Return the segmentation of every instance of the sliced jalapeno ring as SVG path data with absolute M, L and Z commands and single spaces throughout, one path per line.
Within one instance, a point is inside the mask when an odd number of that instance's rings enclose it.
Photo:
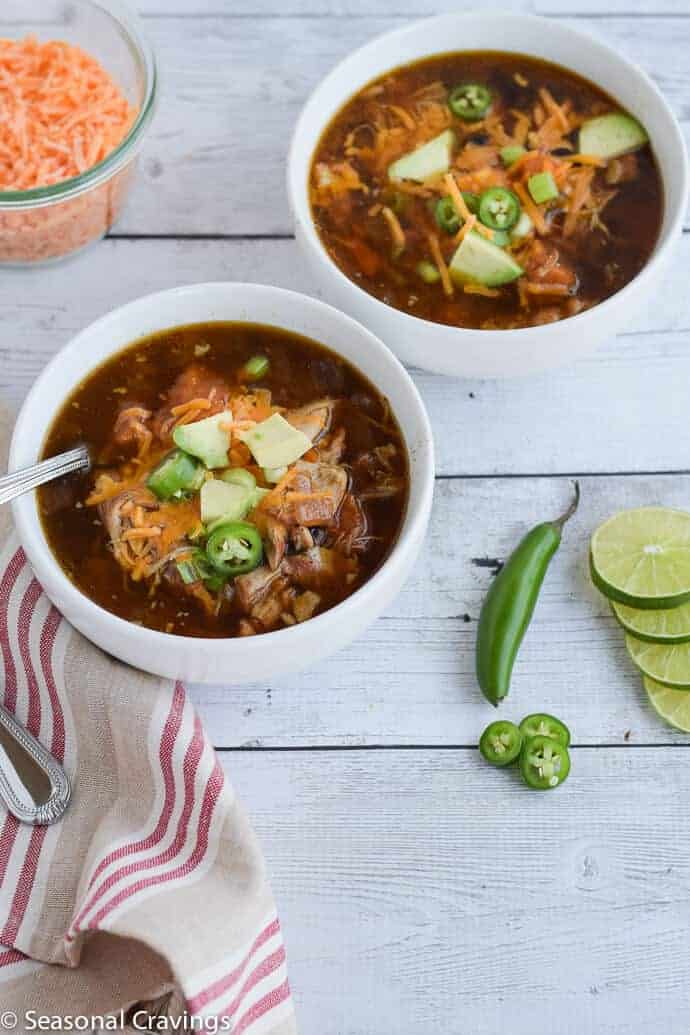
M 482 119 L 490 110 L 492 102 L 492 96 L 490 90 L 482 84 L 471 82 L 455 86 L 448 96 L 448 105 L 456 116 L 466 121 L 476 121 Z
M 508 231 L 514 227 L 518 221 L 521 213 L 520 201 L 512 191 L 502 187 L 492 187 L 481 194 L 479 204 L 479 218 L 483 224 L 493 230 L 502 231 Z
M 558 741 L 546 736 L 536 736 L 524 742 L 519 761 L 520 771 L 525 782 L 530 788 L 538 790 L 548 790 L 553 789 L 565 781 L 570 771 L 570 758 L 567 747 Z
M 520 724 L 520 730 L 525 741 L 538 736 L 544 736 L 555 740 L 567 747 L 569 746 L 571 737 L 568 727 L 560 720 L 546 713 L 534 713 L 524 718 Z
M 508 765 L 514 761 L 520 753 L 523 741 L 522 733 L 514 723 L 504 720 L 497 720 L 488 725 L 481 736 L 479 744 L 480 752 L 486 761 L 492 765 L 501 767 Z
M 261 563 L 263 555 L 263 544 L 259 533 L 255 526 L 246 522 L 227 522 L 213 531 L 206 542 L 206 555 L 211 566 L 218 572 L 225 576 L 232 577 L 251 571 Z
M 457 211 L 450 195 L 446 195 L 437 202 L 434 209 L 434 217 L 439 227 L 447 233 L 451 235 L 457 233 L 460 228 L 462 220 Z
M 480 196 L 475 193 L 468 191 L 462 191 L 462 196 L 471 214 L 477 215 L 479 211 Z

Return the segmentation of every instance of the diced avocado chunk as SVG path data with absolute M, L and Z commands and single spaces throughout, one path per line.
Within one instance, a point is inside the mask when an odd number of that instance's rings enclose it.
M 264 468 L 263 473 L 265 480 L 270 484 L 277 484 L 283 479 L 288 472 L 288 466 L 283 466 L 278 468 Z
M 629 115 L 620 112 L 607 114 L 587 121 L 580 127 L 579 138 L 579 153 L 593 155 L 608 160 L 636 150 L 648 143 L 648 134 L 642 125 Z
M 254 491 L 256 487 L 256 480 L 253 474 L 249 471 L 240 467 L 235 468 L 231 468 L 223 472 L 220 477 L 223 481 L 244 487 L 248 491 Z
M 288 466 L 296 461 L 311 448 L 312 442 L 305 434 L 294 427 L 279 414 L 274 415 L 241 434 L 241 438 L 250 450 L 258 465 L 264 468 L 279 468 Z
M 421 183 L 430 178 L 446 173 L 450 169 L 453 149 L 457 140 L 452 130 L 446 130 L 438 136 L 415 150 L 401 157 L 390 165 L 388 171 L 389 179 L 393 181 L 410 180 Z
M 458 284 L 475 283 L 488 287 L 494 287 L 509 283 L 518 278 L 524 271 L 509 253 L 476 232 L 472 231 L 466 235 L 450 261 L 449 272 L 453 280 Z
M 228 451 L 230 444 L 230 431 L 228 426 L 232 421 L 232 413 L 227 410 L 220 413 L 196 422 L 176 427 L 173 433 L 173 440 L 178 447 L 188 453 L 201 459 L 208 469 L 228 466 Z
M 229 521 L 238 521 L 243 519 L 252 507 L 254 502 L 254 490 L 217 479 L 206 480 L 200 491 L 200 500 L 201 520 L 206 525 L 211 524 L 222 518 Z

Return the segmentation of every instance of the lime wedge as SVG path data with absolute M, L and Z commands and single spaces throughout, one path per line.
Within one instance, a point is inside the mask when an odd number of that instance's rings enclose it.
M 663 720 L 671 726 L 684 732 L 690 732 L 690 695 L 687 691 L 675 690 L 664 686 L 645 676 L 643 682 L 650 702 L 657 713 Z
M 690 601 L 690 514 L 683 511 L 659 507 L 646 507 L 618 513 L 599 527 L 592 536 L 590 557 L 592 577 L 596 586 L 610 599 L 640 609 L 657 609 L 675 607 Z
M 648 642 L 670 644 L 686 643 L 690 641 L 690 603 L 674 608 L 668 608 L 661 610 L 648 610 L 633 608 L 612 601 L 611 607 L 615 617 L 623 628 L 637 639 Z
M 679 690 L 690 691 L 690 644 L 680 644 L 674 645 L 643 642 L 626 633 L 626 647 L 633 662 L 644 674 L 662 685 Z

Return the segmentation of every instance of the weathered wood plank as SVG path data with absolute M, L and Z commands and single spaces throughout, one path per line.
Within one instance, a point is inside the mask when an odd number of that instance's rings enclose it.
M 371 17 L 372 0 L 287 0 L 283 2 L 279 0 L 139 0 L 138 8 L 145 17 L 166 18 L 172 16 L 200 17 L 205 16 L 231 18 L 263 16 L 340 18 L 345 17 Z M 545 15 L 552 17 L 601 16 L 601 4 L 596 0 L 503 0 L 500 9 Z M 690 12 L 689 0 L 661 0 L 650 10 L 649 0 L 611 0 L 606 6 L 606 16 L 643 16 L 656 18 L 664 16 L 687 16 Z M 376 0 L 377 15 L 419 17 L 457 10 L 457 6 L 449 2 L 438 3 L 433 0 Z
M 687 385 L 690 381 L 690 357 L 686 336 L 690 325 L 690 301 L 685 282 L 690 260 L 690 235 L 685 235 L 661 305 L 655 299 L 638 321 L 635 332 L 613 341 L 592 358 L 547 376 L 503 382 L 471 382 L 414 373 L 434 424 L 439 474 L 470 474 L 674 470 L 690 466 L 686 444 Z M 312 293 L 314 287 L 292 241 L 106 241 L 66 266 L 59 266 L 36 273 L 6 273 L 0 280 L 0 396 L 18 403 L 50 356 L 81 328 L 110 309 L 144 293 L 189 282 L 212 280 L 255 280 Z M 599 435 L 603 420 L 606 431 L 605 443 Z
M 573 488 L 566 480 L 556 479 L 438 481 L 430 534 L 415 573 L 391 609 L 364 636 L 332 659 L 296 676 L 251 689 L 199 688 L 193 693 L 218 745 L 473 744 L 495 713 L 479 693 L 474 674 L 476 621 L 493 573 L 480 560 L 505 557 L 529 527 L 561 512 Z M 547 711 L 564 717 L 577 744 L 688 742 L 688 737 L 668 729 L 648 706 L 639 675 L 627 657 L 622 635 L 603 598 L 590 586 L 586 545 L 595 526 L 616 510 L 654 502 L 686 507 L 690 501 L 690 478 L 633 478 L 583 478 L 581 511 L 567 529 L 562 548 L 553 561 L 538 606 L 515 667 L 511 693 L 500 712 L 518 721 L 530 711 Z
M 285 933 L 291 978 L 303 1030 L 321 1035 L 396 1035 L 422 1031 L 450 1035 L 495 1035 L 499 1031 L 530 1032 L 543 1026 L 562 1035 L 637 1035 L 654 1030 L 685 1035 L 690 1004 L 688 952 L 690 852 L 680 804 L 690 788 L 684 750 L 574 750 L 571 780 L 550 796 L 525 791 L 514 772 L 490 771 L 472 751 L 420 751 L 235 754 L 224 757 L 224 765 L 248 808 L 266 853 Z
M 132 199 L 119 228 L 131 233 L 287 233 L 291 228 L 284 187 L 285 158 L 292 127 L 307 96 L 326 72 L 348 52 L 380 33 L 403 23 L 408 17 L 368 17 L 333 19 L 322 17 L 152 18 L 147 24 L 161 64 L 163 86 L 160 107 L 145 153 Z M 690 67 L 684 57 L 690 44 L 690 21 L 682 18 L 645 19 L 643 32 L 637 18 L 577 20 L 650 71 L 681 117 L 690 140 Z

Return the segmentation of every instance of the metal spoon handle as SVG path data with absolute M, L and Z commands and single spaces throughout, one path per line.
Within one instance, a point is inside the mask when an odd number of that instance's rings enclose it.
M 43 746 L 13 715 L 0 705 L 0 798 L 10 812 L 22 822 L 34 825 L 49 825 L 60 819 L 70 801 L 71 791 L 69 780 L 63 768 Z
M 88 450 L 85 446 L 81 446 L 16 472 L 0 477 L 0 504 L 6 503 L 20 495 L 56 478 L 74 471 L 82 469 L 87 470 L 90 465 L 90 460 Z

